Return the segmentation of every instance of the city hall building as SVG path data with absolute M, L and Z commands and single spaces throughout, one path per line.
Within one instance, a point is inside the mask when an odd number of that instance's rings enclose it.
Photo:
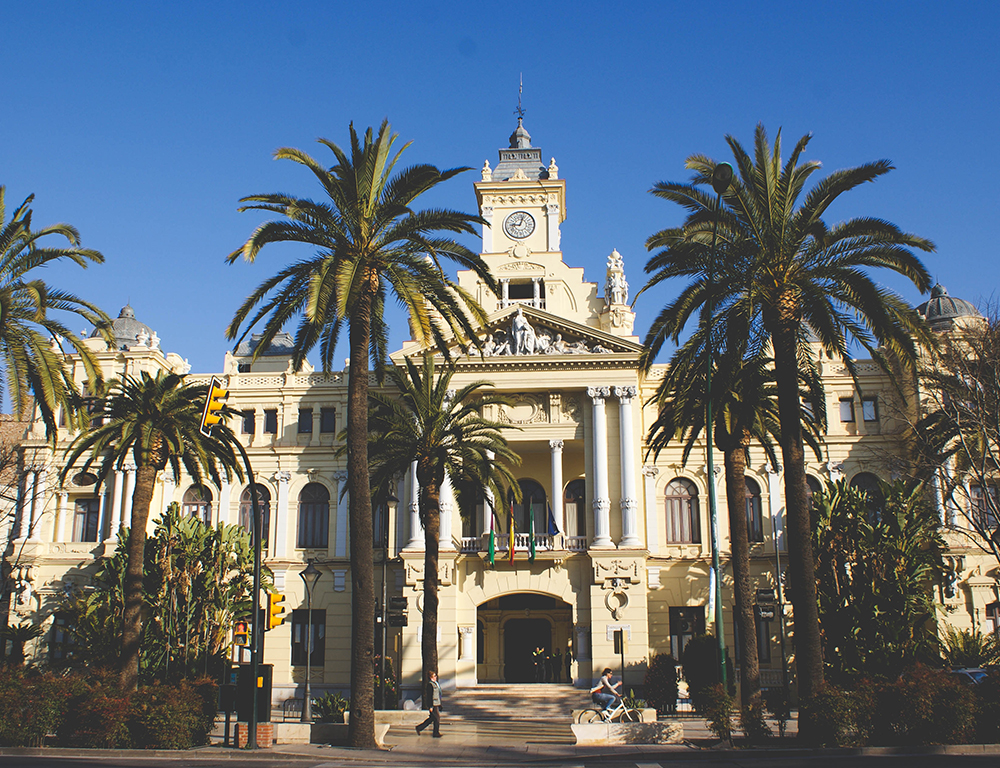
M 626 688 L 639 683 L 653 654 L 679 654 L 691 636 L 711 629 L 708 483 L 717 484 L 727 645 L 734 649 L 732 579 L 723 475 L 707 476 L 704 450 L 695 450 L 686 464 L 678 443 L 649 458 L 645 438 L 656 413 L 647 403 L 663 376 L 664 365 L 639 375 L 641 344 L 629 298 L 628 274 L 637 280 L 639 255 L 609 251 L 605 273 L 591 280 L 560 251 L 560 232 L 566 222 L 567 185 L 553 159 L 548 163 L 520 123 L 493 167 L 486 161 L 473 191 L 483 219 L 481 256 L 502 288 L 498 298 L 470 271 L 458 272 L 457 280 L 488 312 L 481 353 L 457 356 L 454 385 L 487 379 L 512 402 L 488 415 L 517 427 L 505 434 L 522 461 L 516 469 L 524 501 L 512 507 L 517 533 L 509 541 L 506 502 L 499 505 L 495 563 L 488 560 L 491 519 L 486 503 L 462 515 L 446 485 L 441 504 L 439 637 L 440 677 L 446 689 L 535 680 L 532 651 L 540 647 L 570 656 L 560 676 L 587 687 L 604 666 L 625 670 Z M 267 634 L 264 662 L 274 665 L 274 701 L 302 696 L 308 616 L 301 573 L 310 559 L 322 571 L 312 598 L 313 694 L 348 689 L 352 581 L 349 560 L 345 457 L 338 455 L 347 402 L 347 371 L 292 370 L 290 336 L 282 335 L 253 362 L 254 339 L 225 355 L 222 371 L 190 374 L 195 382 L 218 374 L 230 392 L 229 404 L 243 415 L 233 426 L 253 462 L 265 514 L 265 562 L 290 611 L 284 623 Z M 7 544 L 15 585 L 10 621 L 48 621 L 60 595 L 86 586 L 96 560 L 113 552 L 117 533 L 130 519 L 135 468 L 115 472 L 102 491 L 59 479 L 68 433 L 53 452 L 38 422 L 26 434 L 16 514 L 8 517 Z M 892 382 L 874 362 L 858 361 L 860 391 L 840 360 L 820 359 L 830 421 L 822 463 L 807 455 L 811 486 L 842 476 L 863 487 L 893 476 L 892 459 L 903 450 L 904 412 Z M 418 515 L 415 470 L 399 481 L 396 504 L 377 511 L 376 531 L 388 517 L 388 556 L 383 564 L 380 541 L 374 541 L 377 579 L 384 575 L 386 596 L 406 599 L 406 626 L 388 628 L 387 650 L 400 672 L 403 697 L 414 698 L 419 688 L 424 535 Z M 752 447 L 747 477 L 747 517 L 755 587 L 774 588 L 786 564 L 782 476 Z M 959 627 L 997 628 L 997 567 L 959 536 L 949 551 L 954 589 L 938 591 L 944 619 Z M 158 335 L 125 306 L 114 325 L 115 349 L 96 336 L 90 342 L 107 378 L 163 370 L 188 373 L 182 355 L 161 350 Z M 250 525 L 250 488 L 245 484 L 197 485 L 164 472 L 158 482 L 149 528 L 172 501 L 207 522 Z M 781 680 L 780 612 L 757 626 L 764 685 Z M 920 310 L 943 329 L 979 317 L 976 309 L 938 289 Z M 391 357 L 396 364 L 425 351 L 411 341 Z M 45 635 L 33 646 L 33 658 L 42 663 L 51 644 Z M 67 355 L 78 384 L 84 384 L 83 366 Z M 529 560 L 530 520 L 535 522 L 535 559 Z

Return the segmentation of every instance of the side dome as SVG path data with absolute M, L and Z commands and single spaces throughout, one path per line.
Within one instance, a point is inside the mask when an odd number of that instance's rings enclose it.
M 938 331 L 950 330 L 954 326 L 956 320 L 964 318 L 982 318 L 981 313 L 972 303 L 962 299 L 951 297 L 945 287 L 940 284 L 936 284 L 931 291 L 930 299 L 916 307 L 917 311 L 928 323 L 933 330 Z
M 115 350 L 126 350 L 133 346 L 148 345 L 150 340 L 154 338 L 158 339 L 154 331 L 147 325 L 136 319 L 134 310 L 129 304 L 122 308 L 118 317 L 112 322 L 112 331 L 114 338 Z M 91 339 L 101 336 L 100 332 L 95 329 L 91 334 Z

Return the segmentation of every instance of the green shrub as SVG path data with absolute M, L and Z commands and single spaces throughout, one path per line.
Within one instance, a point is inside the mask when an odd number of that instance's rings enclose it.
M 344 714 L 349 708 L 350 702 L 339 693 L 329 694 L 313 700 L 312 706 L 314 718 L 317 722 L 334 723 L 344 723 Z
M 799 713 L 799 736 L 806 743 L 815 746 L 824 746 L 837 747 L 850 745 L 853 732 L 853 704 L 851 695 L 829 684 L 820 687 L 813 697 L 801 705 Z
M 675 712 L 678 688 L 677 677 L 677 662 L 670 654 L 657 654 L 651 661 L 647 669 L 644 680 L 644 689 L 646 698 L 650 705 L 660 712 Z
M 58 743 L 62 746 L 89 748 L 128 748 L 132 746 L 129 730 L 129 722 L 132 712 L 132 694 L 124 692 L 108 692 L 103 688 L 94 686 L 69 700 L 66 715 L 58 731 Z
M 51 673 L 40 674 L 17 667 L 0 667 L 0 746 L 42 746 L 46 735 L 56 730 L 61 724 L 70 698 L 86 685 L 78 675 L 62 676 Z
M 989 744 L 1000 743 L 1000 668 L 987 669 L 987 678 L 973 688 L 976 700 L 976 742 Z
M 131 743 L 137 748 L 156 749 L 187 749 L 195 744 L 204 742 L 204 733 L 200 733 L 203 720 L 201 699 L 191 686 L 183 683 L 178 686 L 158 684 L 140 687 L 133 699 L 133 704 L 128 723 Z
M 922 665 L 914 665 L 896 680 L 877 686 L 873 701 L 865 713 L 870 723 L 870 742 L 877 745 L 912 745 L 968 743 L 976 731 L 976 698 L 970 688 L 949 673 L 930 669 Z
M 710 730 L 720 739 L 724 741 L 732 741 L 732 719 L 734 712 L 734 702 L 732 698 L 720 683 L 699 691 L 699 711 L 708 721 Z
M 721 683 L 719 675 L 719 659 L 717 642 L 715 638 L 709 635 L 699 635 L 692 638 L 687 644 L 682 657 L 683 675 L 688 684 L 688 690 L 693 705 L 699 713 L 703 713 L 703 708 L 700 702 L 701 693 Z
M 218 712 L 219 694 L 219 685 L 215 680 L 209 677 L 203 677 L 192 680 L 180 682 L 182 687 L 188 687 L 201 701 L 199 720 L 193 735 L 193 745 L 200 745 L 208 742 L 208 735 L 214 727 Z
M 750 743 L 756 745 L 764 742 L 771 737 L 772 733 L 765 720 L 763 703 L 759 700 L 754 703 L 740 707 L 740 729 Z
M 790 718 L 790 704 L 784 688 L 769 688 L 762 691 L 764 704 L 766 709 L 777 722 L 780 736 L 784 737 L 787 723 Z

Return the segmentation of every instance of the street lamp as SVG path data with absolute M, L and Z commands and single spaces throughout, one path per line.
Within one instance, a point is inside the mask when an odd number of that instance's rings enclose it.
M 386 710 L 385 695 L 385 662 L 387 638 L 387 567 L 389 547 L 389 521 L 394 519 L 399 500 L 391 491 L 386 501 L 387 513 L 383 519 L 382 541 L 383 546 L 382 563 L 381 635 L 381 650 L 379 675 L 380 679 L 381 702 L 382 708 Z
M 712 175 L 711 184 L 717 196 L 716 200 L 711 251 L 709 257 L 708 272 L 707 321 L 708 325 L 706 337 L 707 353 L 706 414 L 707 472 L 711 532 L 712 572 L 714 583 L 714 621 L 719 654 L 720 676 L 724 690 L 728 690 L 722 603 L 721 578 L 719 552 L 718 518 L 714 466 L 714 429 L 712 399 L 712 378 L 713 356 L 712 330 L 714 310 L 714 271 L 716 255 L 718 222 L 722 195 L 731 184 L 734 174 L 733 167 L 726 162 L 716 165 Z
M 308 559 L 306 568 L 299 575 L 305 585 L 307 604 L 306 649 L 306 672 L 304 692 L 305 696 L 302 709 L 301 722 L 312 722 L 310 687 L 311 667 L 311 658 L 313 642 L 312 611 L 312 591 L 321 576 L 321 571 L 314 566 L 313 559 Z

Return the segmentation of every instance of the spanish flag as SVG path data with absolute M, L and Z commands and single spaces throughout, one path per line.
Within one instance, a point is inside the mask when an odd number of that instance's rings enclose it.
M 515 557 L 515 535 L 516 531 L 514 513 L 514 505 L 512 500 L 510 508 L 509 521 L 509 562 L 513 564 Z

